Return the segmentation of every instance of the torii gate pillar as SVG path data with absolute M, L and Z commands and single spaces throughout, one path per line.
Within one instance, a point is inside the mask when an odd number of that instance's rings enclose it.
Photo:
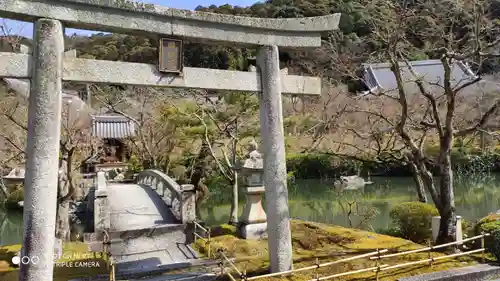
M 286 159 L 284 138 L 281 90 L 281 78 L 279 62 L 278 46 L 263 46 L 259 48 L 257 56 L 257 65 L 260 70 L 262 91 L 259 93 L 260 107 L 260 119 L 262 146 L 262 152 L 264 156 L 264 181 L 268 218 L 268 235 L 271 272 L 280 272 L 292 269 L 292 248 L 288 202 Z

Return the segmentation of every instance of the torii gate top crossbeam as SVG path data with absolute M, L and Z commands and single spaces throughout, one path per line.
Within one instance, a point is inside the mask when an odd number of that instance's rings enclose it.
M 319 17 L 276 19 L 246 17 L 173 9 L 158 5 L 137 3 L 129 0 L 0 0 L 0 17 L 26 21 L 33 21 L 39 18 L 49 18 L 59 20 L 64 23 L 66 27 L 131 34 L 148 33 L 166 36 L 178 36 L 192 39 L 227 42 L 242 45 L 276 45 L 280 47 L 319 47 L 321 43 L 321 34 L 338 28 L 340 14 L 335 14 Z

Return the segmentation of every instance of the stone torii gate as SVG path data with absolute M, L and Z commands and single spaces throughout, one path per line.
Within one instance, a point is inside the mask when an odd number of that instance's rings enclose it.
M 290 231 L 281 94 L 319 95 L 321 91 L 321 78 L 288 75 L 279 71 L 278 47 L 308 48 L 321 46 L 321 34 L 338 28 L 340 14 L 309 18 L 265 19 L 172 9 L 157 5 L 137 3 L 127 0 L 0 0 L 0 17 L 34 22 L 34 49 L 32 54 L 0 53 L 0 77 L 31 79 L 28 121 L 29 122 L 25 187 L 23 255 L 40 257 L 40 262 L 36 264 L 21 265 L 21 281 L 53 281 L 53 250 L 56 212 L 57 178 L 60 133 L 62 81 L 169 87 L 175 87 L 259 92 L 262 144 L 264 159 L 264 181 L 266 188 L 269 248 L 271 268 L 273 272 L 289 270 L 292 266 L 292 248 Z M 257 48 L 257 72 L 245 72 L 184 67 L 182 76 L 159 73 L 156 65 L 64 57 L 64 27 L 130 34 L 154 34 L 160 36 L 169 36 Z

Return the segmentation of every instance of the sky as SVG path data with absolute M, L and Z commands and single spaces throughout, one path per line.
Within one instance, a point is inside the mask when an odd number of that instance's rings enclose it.
M 143 0 L 139 2 L 162 5 L 172 8 L 194 10 L 198 6 L 222 5 L 227 4 L 244 7 L 250 6 L 259 0 L 179 0 L 175 1 L 155 0 Z M 0 18 L 0 23 L 7 27 L 11 35 L 15 34 L 23 36 L 28 38 L 32 38 L 33 24 Z M 71 29 L 66 29 L 66 34 L 70 35 L 74 33 L 81 35 L 89 35 L 93 32 Z

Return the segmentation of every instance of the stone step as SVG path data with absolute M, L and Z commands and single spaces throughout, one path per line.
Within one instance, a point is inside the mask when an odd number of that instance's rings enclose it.
M 135 238 L 121 239 L 112 239 L 109 248 L 110 253 L 114 256 L 130 255 L 166 250 L 174 250 L 178 249 L 182 251 L 186 250 L 184 246 L 179 247 L 179 245 L 185 245 L 187 241 L 184 232 L 178 231 L 169 233 L 165 233 L 161 235 L 153 236 L 144 236 Z M 191 254 L 186 251 L 186 256 L 190 258 L 196 258 Z
M 163 235 L 169 233 L 181 231 L 182 232 L 186 231 L 186 225 L 182 224 L 166 224 L 162 225 L 156 225 L 123 231 L 111 231 L 110 236 L 111 239 L 126 239 L 147 236 L 147 237 L 154 236 L 158 236 Z
M 159 249 L 148 249 L 148 251 L 134 252 L 135 253 L 125 251 L 120 254 L 113 254 L 112 250 L 111 255 L 114 259 L 116 264 L 135 262 L 139 262 L 144 261 L 145 264 L 152 263 L 154 267 L 158 264 L 172 263 L 183 262 L 183 261 L 197 259 L 198 255 L 190 246 L 183 244 L 177 244 L 170 247 L 166 247 Z
M 187 245 L 179 244 L 178 246 L 174 246 L 164 250 L 147 252 L 131 255 L 113 256 L 116 266 L 116 271 L 120 273 L 131 272 L 139 272 L 144 271 L 148 272 L 152 270 L 155 271 L 162 271 L 162 269 L 185 268 L 193 265 L 193 262 L 197 262 L 197 254 Z
M 153 267 L 148 266 L 141 268 L 136 264 L 132 263 L 121 268 L 117 264 L 116 271 L 116 275 L 121 279 L 125 279 L 130 280 L 130 279 L 146 277 L 153 275 L 157 275 L 166 273 L 175 270 L 187 269 L 193 267 L 201 267 L 199 266 L 207 267 L 214 266 L 218 265 L 219 261 L 209 260 L 195 259 L 197 260 L 187 260 L 183 262 L 174 263 L 168 264 L 160 264 Z M 209 272 L 212 274 L 216 274 L 217 273 Z
M 454 268 L 447 270 L 436 272 L 417 275 L 409 277 L 404 277 L 397 280 L 399 281 L 441 281 L 466 281 L 492 280 L 500 275 L 500 266 L 495 265 L 491 264 L 480 264 L 478 265 L 458 268 Z
M 178 224 L 169 224 L 167 225 L 162 225 L 124 231 L 110 232 L 111 244 L 121 244 L 134 239 L 146 237 L 146 238 L 156 237 L 160 237 L 164 240 L 166 236 L 173 241 L 180 243 L 187 243 L 185 232 L 186 230 L 186 225 Z M 103 237 L 102 233 L 84 233 L 84 242 L 89 245 L 89 251 L 96 252 L 103 251 Z M 114 246 L 115 249 L 122 246 Z

